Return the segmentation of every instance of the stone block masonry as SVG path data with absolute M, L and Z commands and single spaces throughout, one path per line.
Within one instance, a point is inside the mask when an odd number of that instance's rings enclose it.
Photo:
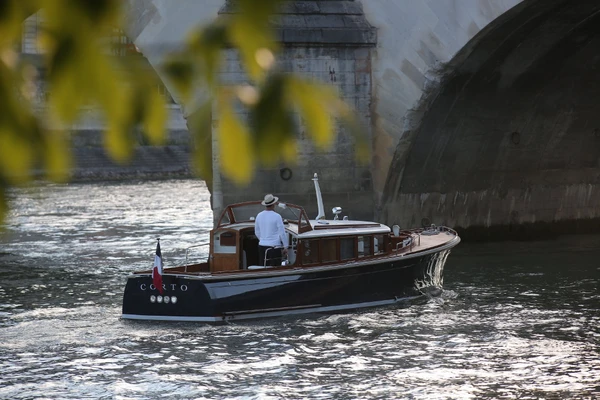
M 164 146 L 150 146 L 141 133 L 136 136 L 136 145 L 132 159 L 128 162 L 123 164 L 117 163 L 109 157 L 104 147 L 104 122 L 95 110 L 83 110 L 81 119 L 71 127 L 71 140 L 73 152 L 74 166 L 71 172 L 71 180 L 76 181 L 107 180 L 136 179 L 156 179 L 172 177 L 188 177 L 193 176 L 190 159 L 192 146 L 190 136 L 181 112 L 178 106 L 170 106 L 167 127 L 166 140 Z
M 73 181 L 114 180 L 142 178 L 140 179 L 153 179 L 173 177 L 189 177 L 193 175 L 190 164 L 190 144 L 176 144 L 160 146 L 137 145 L 133 157 L 129 162 L 122 164 L 117 163 L 110 158 L 102 146 L 89 146 L 81 145 L 82 140 L 78 140 L 79 144 L 73 147 L 74 166 L 71 177 Z M 79 131 L 74 134 L 78 136 L 100 137 L 103 133 L 96 131 Z
M 371 180 L 370 165 L 361 165 L 356 160 L 353 140 L 338 127 L 334 144 L 328 151 L 320 152 L 314 146 L 304 125 L 299 122 L 300 130 L 298 141 L 298 165 L 281 165 L 273 169 L 260 169 L 251 183 L 246 188 L 239 188 L 224 177 L 220 177 L 221 185 L 222 205 L 244 200 L 260 199 L 268 192 L 272 192 L 283 198 L 294 198 L 302 205 L 309 204 L 315 189 L 311 180 L 315 172 L 319 174 L 324 201 L 328 204 L 328 198 L 343 198 L 355 200 L 351 207 L 349 201 L 332 205 L 352 208 L 352 216 L 357 218 L 372 219 L 374 203 Z M 364 60 L 364 53 L 361 48 L 351 47 L 338 48 L 320 47 L 286 47 L 280 56 L 280 68 L 336 88 L 346 102 L 355 109 L 365 127 L 364 135 L 371 141 L 370 124 L 370 95 L 371 90 L 369 69 L 357 70 L 355 65 Z M 239 68 L 239 60 L 233 51 L 226 56 L 227 63 L 224 81 L 230 84 L 244 83 L 245 75 Z M 290 168 L 292 175 L 287 181 L 279 175 L 280 168 Z M 215 191 L 214 196 L 220 195 Z
M 361 121 L 367 141 L 372 142 L 371 123 L 371 52 L 376 43 L 377 33 L 364 17 L 361 3 L 353 1 L 288 1 L 272 20 L 278 39 L 284 46 L 278 60 L 278 68 L 335 88 L 343 100 L 352 107 Z M 247 200 L 262 199 L 265 193 L 275 193 L 284 201 L 305 206 L 308 212 L 317 212 L 312 179 L 314 173 L 318 173 L 327 213 L 334 206 L 344 207 L 344 214 L 355 219 L 372 219 L 375 206 L 370 164 L 362 165 L 356 161 L 353 139 L 340 127 L 336 127 L 336 137 L 333 146 L 325 152 L 319 152 L 313 145 L 305 126 L 298 117 L 299 132 L 298 141 L 298 161 L 296 165 L 280 165 L 275 168 L 259 170 L 251 183 L 245 188 L 238 187 L 219 174 L 219 159 L 214 157 L 213 209 L 217 215 L 226 204 Z M 239 55 L 234 51 L 227 51 L 221 74 L 223 85 L 246 84 L 247 79 L 240 62 Z M 221 10 L 220 14 L 236 13 L 233 3 L 227 2 Z M 282 174 L 281 169 L 287 169 L 291 174 Z M 217 135 L 213 135 L 213 142 L 218 140 Z M 213 121 L 216 128 L 219 121 Z

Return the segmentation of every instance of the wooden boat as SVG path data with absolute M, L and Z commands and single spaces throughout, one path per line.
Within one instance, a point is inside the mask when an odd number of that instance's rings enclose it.
M 319 212 L 315 219 L 309 219 L 303 207 L 280 203 L 275 209 L 283 218 L 286 232 L 289 236 L 288 258 L 275 268 L 258 264 L 258 242 L 254 230 L 254 217 L 264 209 L 259 200 L 226 206 L 210 236 L 210 248 L 208 260 L 164 269 L 162 275 L 162 291 L 153 283 L 152 270 L 134 272 L 128 276 L 123 299 L 122 315 L 123 319 L 214 322 L 271 317 L 284 315 L 325 312 L 330 313 L 386 305 L 441 293 L 443 281 L 443 268 L 451 249 L 460 242 L 459 235 L 450 228 L 432 225 L 414 229 L 402 230 L 397 226 L 390 227 L 374 222 L 339 219 L 341 208 L 335 206 L 332 219 L 325 219 L 318 180 L 316 174 L 314 180 Z

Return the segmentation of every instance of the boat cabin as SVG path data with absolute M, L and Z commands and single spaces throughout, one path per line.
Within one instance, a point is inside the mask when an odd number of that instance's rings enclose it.
M 373 222 L 353 221 L 335 219 L 331 220 L 310 220 L 303 208 L 295 205 L 279 203 L 274 210 L 283 217 L 285 230 L 289 236 L 288 258 L 283 262 L 281 267 L 271 267 L 259 265 L 258 242 L 254 229 L 255 216 L 265 208 L 260 201 L 229 205 L 222 213 L 215 227 L 211 232 L 210 245 L 209 270 L 213 273 L 280 268 L 308 267 L 356 261 L 371 257 L 380 257 L 406 250 L 413 242 L 413 235 L 409 232 L 392 231 L 388 226 Z

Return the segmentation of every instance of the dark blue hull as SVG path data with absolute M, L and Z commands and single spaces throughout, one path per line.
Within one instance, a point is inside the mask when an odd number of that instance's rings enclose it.
M 348 264 L 294 269 L 275 269 L 243 272 L 232 274 L 197 275 L 171 274 L 166 270 L 163 279 L 163 294 L 160 303 L 157 299 L 160 293 L 152 284 L 151 275 L 137 274 L 129 277 L 126 285 L 123 302 L 123 318 L 130 319 L 216 322 L 240 319 L 261 318 L 281 315 L 320 312 L 332 312 L 384 305 L 422 296 L 426 293 L 441 292 L 443 268 L 450 249 L 440 251 L 374 260 L 364 263 L 353 262 Z

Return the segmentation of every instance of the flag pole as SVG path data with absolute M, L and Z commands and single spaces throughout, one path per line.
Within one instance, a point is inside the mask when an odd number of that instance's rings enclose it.
M 158 290 L 161 295 L 163 294 L 162 275 L 162 265 L 163 267 L 162 259 L 162 255 L 160 247 L 160 238 L 157 238 L 157 243 L 156 252 L 154 260 L 154 265 L 152 271 L 152 277 L 154 286 Z

